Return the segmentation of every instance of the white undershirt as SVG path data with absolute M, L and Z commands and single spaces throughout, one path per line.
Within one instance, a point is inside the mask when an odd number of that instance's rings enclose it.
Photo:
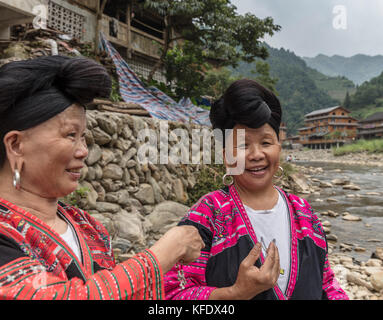
M 283 274 L 280 274 L 278 281 L 279 288 L 285 293 L 287 287 L 290 270 L 290 224 L 288 214 L 288 209 L 286 204 L 280 193 L 278 192 L 279 196 L 277 204 L 273 209 L 267 210 L 255 210 L 245 205 L 244 206 L 252 225 L 258 241 L 261 242 L 263 250 L 262 251 L 265 258 L 266 256 L 266 250 L 273 239 L 275 239 L 279 254 L 280 260 L 280 268 L 283 269 Z
M 82 261 L 81 252 L 79 245 L 76 238 L 73 230 L 71 226 L 68 223 L 67 229 L 65 233 L 60 235 L 76 255 L 80 261 Z

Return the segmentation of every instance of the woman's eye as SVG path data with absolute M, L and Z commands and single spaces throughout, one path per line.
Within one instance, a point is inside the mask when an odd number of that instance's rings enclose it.
M 67 136 L 70 137 L 76 137 L 76 132 L 70 132 L 70 134 L 69 132 Z

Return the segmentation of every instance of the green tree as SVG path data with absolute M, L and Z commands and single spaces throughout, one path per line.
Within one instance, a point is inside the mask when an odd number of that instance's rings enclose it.
M 233 76 L 232 71 L 225 67 L 217 69 L 211 69 L 206 72 L 203 84 L 201 90 L 202 95 L 207 95 L 212 97 L 217 100 L 222 95 L 232 82 L 239 79 L 240 77 Z
M 346 109 L 350 108 L 351 102 L 349 92 L 347 91 L 343 104 L 343 105 Z
M 164 33 L 164 43 L 161 49 L 161 56 L 158 62 L 154 66 L 149 75 L 149 80 L 152 78 L 156 70 L 164 65 L 168 52 L 175 41 L 186 40 L 195 47 L 194 51 L 198 50 L 204 53 L 202 59 L 207 62 L 210 59 L 214 59 L 216 64 L 223 66 L 231 65 L 235 66 L 241 60 L 251 62 L 257 57 L 264 59 L 267 57 L 267 49 L 261 45 L 260 40 L 267 34 L 271 36 L 276 32 L 280 30 L 280 26 L 274 24 L 271 17 L 260 19 L 254 15 L 249 13 L 241 15 L 236 12 L 237 8 L 228 0 L 187 0 L 183 1 L 175 0 L 145 0 L 144 2 L 140 2 L 143 7 L 151 10 L 159 14 L 164 17 L 165 28 Z
M 204 80 L 206 70 L 209 69 L 209 65 L 204 62 L 204 53 L 196 49 L 189 41 L 185 41 L 182 46 L 175 46 L 168 51 L 164 60 L 164 64 L 166 72 L 166 79 L 169 84 L 175 84 L 174 89 L 176 96 L 179 98 L 187 96 L 190 97 L 196 97 L 201 95 L 201 87 Z
M 261 84 L 275 93 L 277 93 L 275 86 L 278 82 L 278 78 L 275 78 L 271 77 L 270 72 L 270 67 L 268 63 L 263 61 L 257 61 L 256 64 L 256 68 L 254 74 L 255 75 L 254 80 L 255 80 Z

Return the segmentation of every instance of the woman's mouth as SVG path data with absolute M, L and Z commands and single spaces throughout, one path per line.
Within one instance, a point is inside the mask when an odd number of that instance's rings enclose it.
M 66 172 L 70 175 L 73 180 L 79 180 L 81 176 L 81 170 L 82 168 L 80 167 L 78 168 L 66 169 Z
M 246 169 L 246 171 L 255 176 L 261 176 L 265 174 L 267 169 L 268 169 L 268 164 L 267 166 L 263 166 L 255 167 L 250 169 Z

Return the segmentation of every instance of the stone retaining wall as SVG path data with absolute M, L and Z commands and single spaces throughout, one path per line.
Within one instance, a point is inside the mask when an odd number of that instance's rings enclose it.
M 89 152 L 80 182 L 80 188 L 69 197 L 81 208 L 89 212 L 106 226 L 114 240 L 114 247 L 121 249 L 119 253 L 133 253 L 147 246 L 166 230 L 180 220 L 188 208 L 183 204 L 188 198 L 187 192 L 196 184 L 196 174 L 201 164 L 143 164 L 137 159 L 139 147 L 149 142 L 138 140 L 139 132 L 144 129 L 151 129 L 159 134 L 160 125 L 167 125 L 169 134 L 173 136 L 173 141 L 169 141 L 169 150 L 177 143 L 177 139 L 174 135 L 174 129 L 185 129 L 189 133 L 189 142 L 191 146 L 191 130 L 202 128 L 196 125 L 169 122 L 150 118 L 138 117 L 117 113 L 101 112 L 97 110 L 87 110 L 88 121 L 86 135 Z M 184 148 L 179 154 L 187 152 L 191 160 L 191 151 Z M 158 142 L 163 143 L 158 136 Z M 194 157 L 197 150 L 193 150 Z M 203 146 L 201 142 L 201 151 Z

